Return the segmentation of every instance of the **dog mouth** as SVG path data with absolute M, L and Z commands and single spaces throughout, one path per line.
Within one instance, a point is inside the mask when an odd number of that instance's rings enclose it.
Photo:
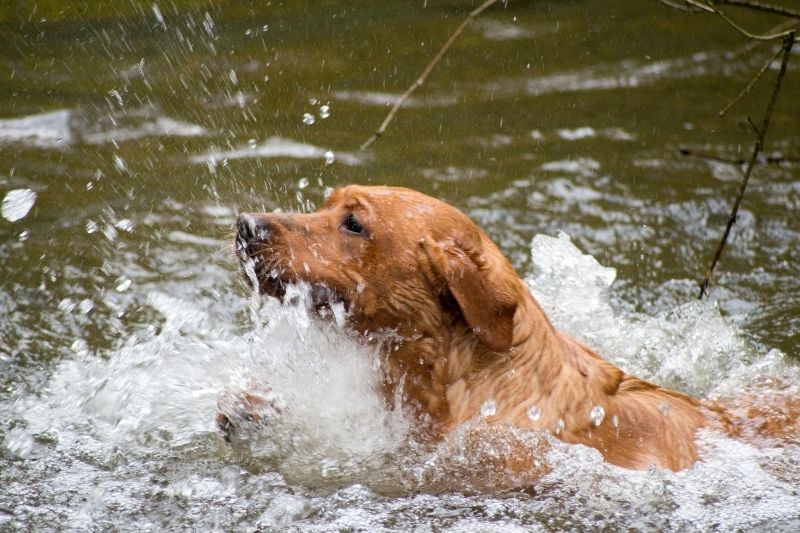
M 340 292 L 322 282 L 308 280 L 298 275 L 292 270 L 279 264 L 276 259 L 269 260 L 264 250 L 257 249 L 239 236 L 235 241 L 235 249 L 243 275 L 251 289 L 257 289 L 260 294 L 276 298 L 284 304 L 294 304 L 303 303 L 323 316 L 327 316 L 332 313 L 336 314 L 338 309 L 349 310 L 350 305 Z

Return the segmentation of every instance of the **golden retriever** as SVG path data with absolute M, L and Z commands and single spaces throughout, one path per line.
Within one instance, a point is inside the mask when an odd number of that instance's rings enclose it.
M 391 187 L 350 186 L 334 191 L 318 211 L 308 214 L 244 214 L 238 218 L 235 245 L 240 261 L 252 265 L 260 293 L 282 298 L 286 284 L 304 282 L 310 286 L 314 305 L 323 308 L 336 301 L 347 307 L 347 325 L 360 333 L 392 333 L 372 336 L 381 342 L 385 395 L 388 403 L 398 397 L 422 424 L 421 432 L 431 439 L 440 439 L 465 422 L 481 417 L 490 427 L 513 426 L 547 431 L 562 441 L 587 445 L 599 450 L 608 462 L 627 468 L 644 469 L 653 465 L 675 471 L 689 467 L 697 458 L 696 433 L 704 427 L 736 432 L 726 414 L 686 395 L 645 382 L 618 369 L 576 339 L 555 329 L 502 252 L 466 215 L 450 205 L 413 190 Z M 247 411 L 259 406 L 258 396 L 246 394 L 239 407 Z M 234 422 L 228 414 L 217 417 L 224 431 Z

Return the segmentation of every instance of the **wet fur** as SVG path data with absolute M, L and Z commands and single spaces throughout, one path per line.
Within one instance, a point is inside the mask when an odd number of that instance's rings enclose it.
M 696 434 L 702 427 L 737 432 L 723 411 L 706 406 L 691 397 L 647 383 L 616 368 L 579 341 L 555 329 L 501 251 L 468 217 L 448 204 L 414 191 L 402 188 L 350 186 L 333 192 L 321 209 L 311 214 L 253 214 L 240 216 L 237 249 L 242 261 L 253 261 L 261 293 L 281 297 L 283 284 L 300 281 L 330 289 L 348 307 L 348 326 L 358 332 L 393 332 L 381 344 L 386 402 L 398 399 L 419 419 L 421 437 L 438 441 L 466 422 L 480 417 L 481 407 L 493 400 L 496 411 L 483 419 L 493 428 L 509 426 L 549 431 L 562 441 L 594 447 L 612 464 L 642 470 L 652 465 L 677 471 L 690 466 L 697 458 Z M 589 414 L 599 405 L 605 416 L 597 426 Z M 356 218 L 364 233 L 349 232 L 350 215 Z M 527 411 L 535 405 L 542 415 L 533 421 Z M 524 469 L 527 462 L 511 465 L 514 470 Z

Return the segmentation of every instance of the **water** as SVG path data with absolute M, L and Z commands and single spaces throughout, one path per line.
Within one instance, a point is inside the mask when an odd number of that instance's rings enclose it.
M 597 451 L 558 443 L 551 436 L 518 431 L 471 444 L 468 426 L 439 447 L 415 442 L 403 413 L 387 410 L 377 393 L 377 355 L 335 325 L 316 330 L 305 308 L 252 299 L 237 271 L 232 228 L 238 211 L 312 210 L 332 187 L 352 182 L 411 186 L 466 210 L 501 245 L 555 323 L 635 375 L 705 398 L 761 397 L 775 391 L 798 396 L 800 185 L 799 81 L 789 73 L 767 139 L 767 151 L 786 160 L 758 165 L 707 302 L 696 302 L 697 285 L 724 224 L 742 170 L 735 164 L 680 156 L 681 146 L 741 159 L 753 142 L 743 117 L 760 116 L 768 94 L 758 87 L 722 121 L 715 115 L 772 53 L 765 47 L 732 59 L 742 40 L 727 26 L 666 10 L 655 2 L 603 1 L 588 10 L 583 3 L 513 3 L 488 12 L 466 32 L 369 152 L 357 150 L 465 14 L 463 6 L 388 4 L 194 5 L 183 3 L 91 3 L 80 12 L 49 2 L 0 8 L 0 42 L 6 56 L 0 101 L 0 366 L 0 530 L 191 529 L 400 530 L 792 530 L 800 528 L 800 453 L 797 442 L 759 447 L 711 434 L 703 435 L 704 460 L 686 472 L 629 472 L 603 463 Z M 215 415 L 235 403 L 245 389 L 269 401 L 262 413 L 269 425 L 244 424 L 228 445 L 216 429 Z M 536 478 L 504 473 L 496 463 L 519 443 L 540 451 Z M 616 426 L 615 417 L 592 411 L 588 419 Z M 531 420 L 543 414 L 531 405 Z
M 378 355 L 335 326 L 315 327 L 300 289 L 292 305 L 282 306 L 275 300 L 239 300 L 227 294 L 223 313 L 205 297 L 179 298 L 151 290 L 143 303 L 155 317 L 147 328 L 121 340 L 113 349 L 96 352 L 81 338 L 52 366 L 43 388 L 19 387 L 1 410 L 10 424 L 5 436 L 3 523 L 10 527 L 43 527 L 55 516 L 75 529 L 113 524 L 124 528 L 129 519 L 145 530 L 166 527 L 285 527 L 329 531 L 345 527 L 374 529 L 431 526 L 490 528 L 525 527 L 561 528 L 589 523 L 601 527 L 624 523 L 634 528 L 666 530 L 798 526 L 800 446 L 757 448 L 713 434 L 704 435 L 704 460 L 687 472 L 631 472 L 605 464 L 596 450 L 560 444 L 545 435 L 520 431 L 474 447 L 466 435 L 436 447 L 413 442 L 409 430 L 413 423 L 401 413 L 387 410 L 379 394 Z M 779 378 L 800 386 L 800 374 L 781 353 L 758 354 L 712 304 L 694 304 L 669 311 L 669 317 L 650 317 L 610 310 L 609 270 L 580 253 L 566 237 L 537 236 L 533 246 L 539 268 L 530 284 L 561 295 L 555 305 L 544 292 L 539 297 L 553 318 L 575 334 L 615 330 L 637 342 L 651 343 L 629 364 L 649 379 L 668 383 L 685 382 L 703 396 L 747 387 L 757 379 Z M 541 459 L 552 471 L 540 479 L 514 483 L 512 475 L 489 467 L 511 438 L 536 447 L 546 438 L 551 448 Z M 215 428 L 215 413 L 242 390 L 261 395 L 276 408 L 266 411 L 264 424 L 242 422 L 228 446 Z M 697 359 L 719 376 L 724 364 L 735 369 L 726 380 L 712 384 L 696 371 Z M 81 313 L 80 304 L 60 302 L 59 310 L 67 315 Z M 617 340 L 608 336 L 599 346 L 610 355 L 616 353 Z M 701 331 L 714 341 L 696 347 L 694 334 Z M 596 330 L 575 329 L 591 316 L 597 325 Z M 482 417 L 492 416 L 496 407 L 490 400 L 481 410 Z M 248 308 L 252 318 L 242 323 L 234 314 Z M 734 353 L 724 339 L 742 347 Z M 570 293 L 586 295 L 583 301 L 568 297 Z M 595 422 L 604 415 L 592 412 Z

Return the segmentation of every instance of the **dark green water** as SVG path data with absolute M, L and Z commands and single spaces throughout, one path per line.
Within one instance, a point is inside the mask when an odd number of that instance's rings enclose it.
M 319 203 L 326 189 L 349 183 L 394 184 L 418 189 L 461 207 L 495 238 L 523 274 L 531 272 L 530 243 L 534 235 L 567 232 L 578 247 L 618 273 L 611 298 L 616 309 L 653 316 L 695 299 L 699 282 L 721 234 L 742 173 L 740 165 L 679 155 L 683 146 L 725 158 L 748 158 L 754 137 L 744 117 L 761 118 L 778 64 L 725 119 L 716 115 L 773 53 L 767 45 L 740 57 L 732 55 L 746 42 L 717 18 L 676 13 L 653 1 L 600 1 L 511 2 L 488 11 L 466 31 L 377 143 L 364 153 L 357 149 L 384 118 L 389 103 L 407 88 L 472 6 L 471 2 L 168 2 L 76 3 L 17 1 L 0 8 L 0 195 L 26 188 L 37 194 L 31 211 L 18 221 L 0 220 L 0 398 L 5 403 L 45 389 L 58 361 L 86 348 L 97 358 L 110 358 L 128 337 L 143 336 L 158 315 L 146 298 L 154 290 L 189 300 L 239 326 L 246 322 L 241 287 L 228 242 L 235 213 L 241 210 L 306 209 Z M 767 153 L 789 159 L 757 166 L 710 293 L 724 316 L 762 355 L 775 347 L 795 362 L 800 355 L 800 58 L 795 52 L 767 138 Z M 37 526 L 48 516 L 14 512 L 15 505 L 66 506 L 54 488 L 51 495 L 3 497 L 6 524 Z M 33 467 L 4 450 L 8 483 L 43 483 Z M 775 20 L 746 13 L 740 21 L 765 31 Z M 133 529 L 137 513 L 117 522 L 86 522 Z M 564 522 L 531 514 L 531 522 L 553 528 Z M 247 515 L 221 521 L 229 527 L 257 522 Z M 181 527 L 202 525 L 188 516 Z

